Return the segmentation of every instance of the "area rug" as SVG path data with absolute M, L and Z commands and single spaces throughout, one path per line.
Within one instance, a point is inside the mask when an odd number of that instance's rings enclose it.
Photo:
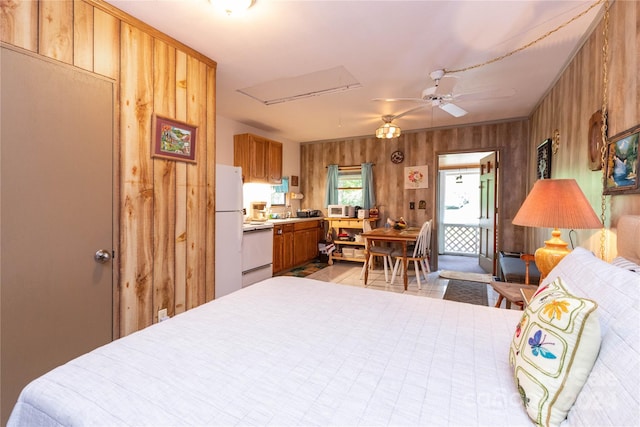
M 488 305 L 487 288 L 486 283 L 480 283 L 473 281 L 456 280 L 452 279 L 448 283 L 443 299 L 448 300 L 486 306 Z
M 495 279 L 490 274 L 472 273 L 459 272 L 453 271 L 443 270 L 439 272 L 439 276 L 443 278 L 459 280 L 477 282 L 488 283 Z
M 286 276 L 305 277 L 310 275 L 328 266 L 328 263 L 316 259 L 309 262 L 305 264 L 277 274 L 279 276 Z

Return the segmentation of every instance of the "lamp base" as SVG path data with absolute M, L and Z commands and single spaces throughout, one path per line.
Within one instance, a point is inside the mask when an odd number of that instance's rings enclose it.
M 535 255 L 535 262 L 537 267 L 541 274 L 541 280 L 546 277 L 549 273 L 567 254 L 571 252 L 568 248 L 568 243 L 564 242 L 560 237 L 561 233 L 556 227 L 552 232 L 552 238 L 545 241 L 545 246 L 536 250 Z

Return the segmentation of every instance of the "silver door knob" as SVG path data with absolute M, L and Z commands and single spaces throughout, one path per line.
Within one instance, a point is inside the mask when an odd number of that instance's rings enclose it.
M 108 262 L 111 258 L 110 252 L 107 250 L 101 249 L 96 252 L 94 256 L 95 261 L 100 263 L 104 263 Z

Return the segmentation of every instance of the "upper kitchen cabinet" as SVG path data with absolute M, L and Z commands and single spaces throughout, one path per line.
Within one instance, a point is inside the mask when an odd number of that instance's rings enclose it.
M 244 183 L 258 183 L 277 184 L 281 183 L 282 176 L 283 152 L 283 148 L 282 143 L 252 134 L 247 133 L 245 134 L 239 134 L 234 136 L 234 165 L 242 167 Z

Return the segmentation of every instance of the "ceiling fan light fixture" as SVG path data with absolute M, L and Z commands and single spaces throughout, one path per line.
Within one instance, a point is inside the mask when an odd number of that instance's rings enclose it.
M 390 139 L 395 138 L 400 136 L 401 130 L 399 126 L 390 122 L 386 122 L 376 130 L 376 137 L 380 139 Z

